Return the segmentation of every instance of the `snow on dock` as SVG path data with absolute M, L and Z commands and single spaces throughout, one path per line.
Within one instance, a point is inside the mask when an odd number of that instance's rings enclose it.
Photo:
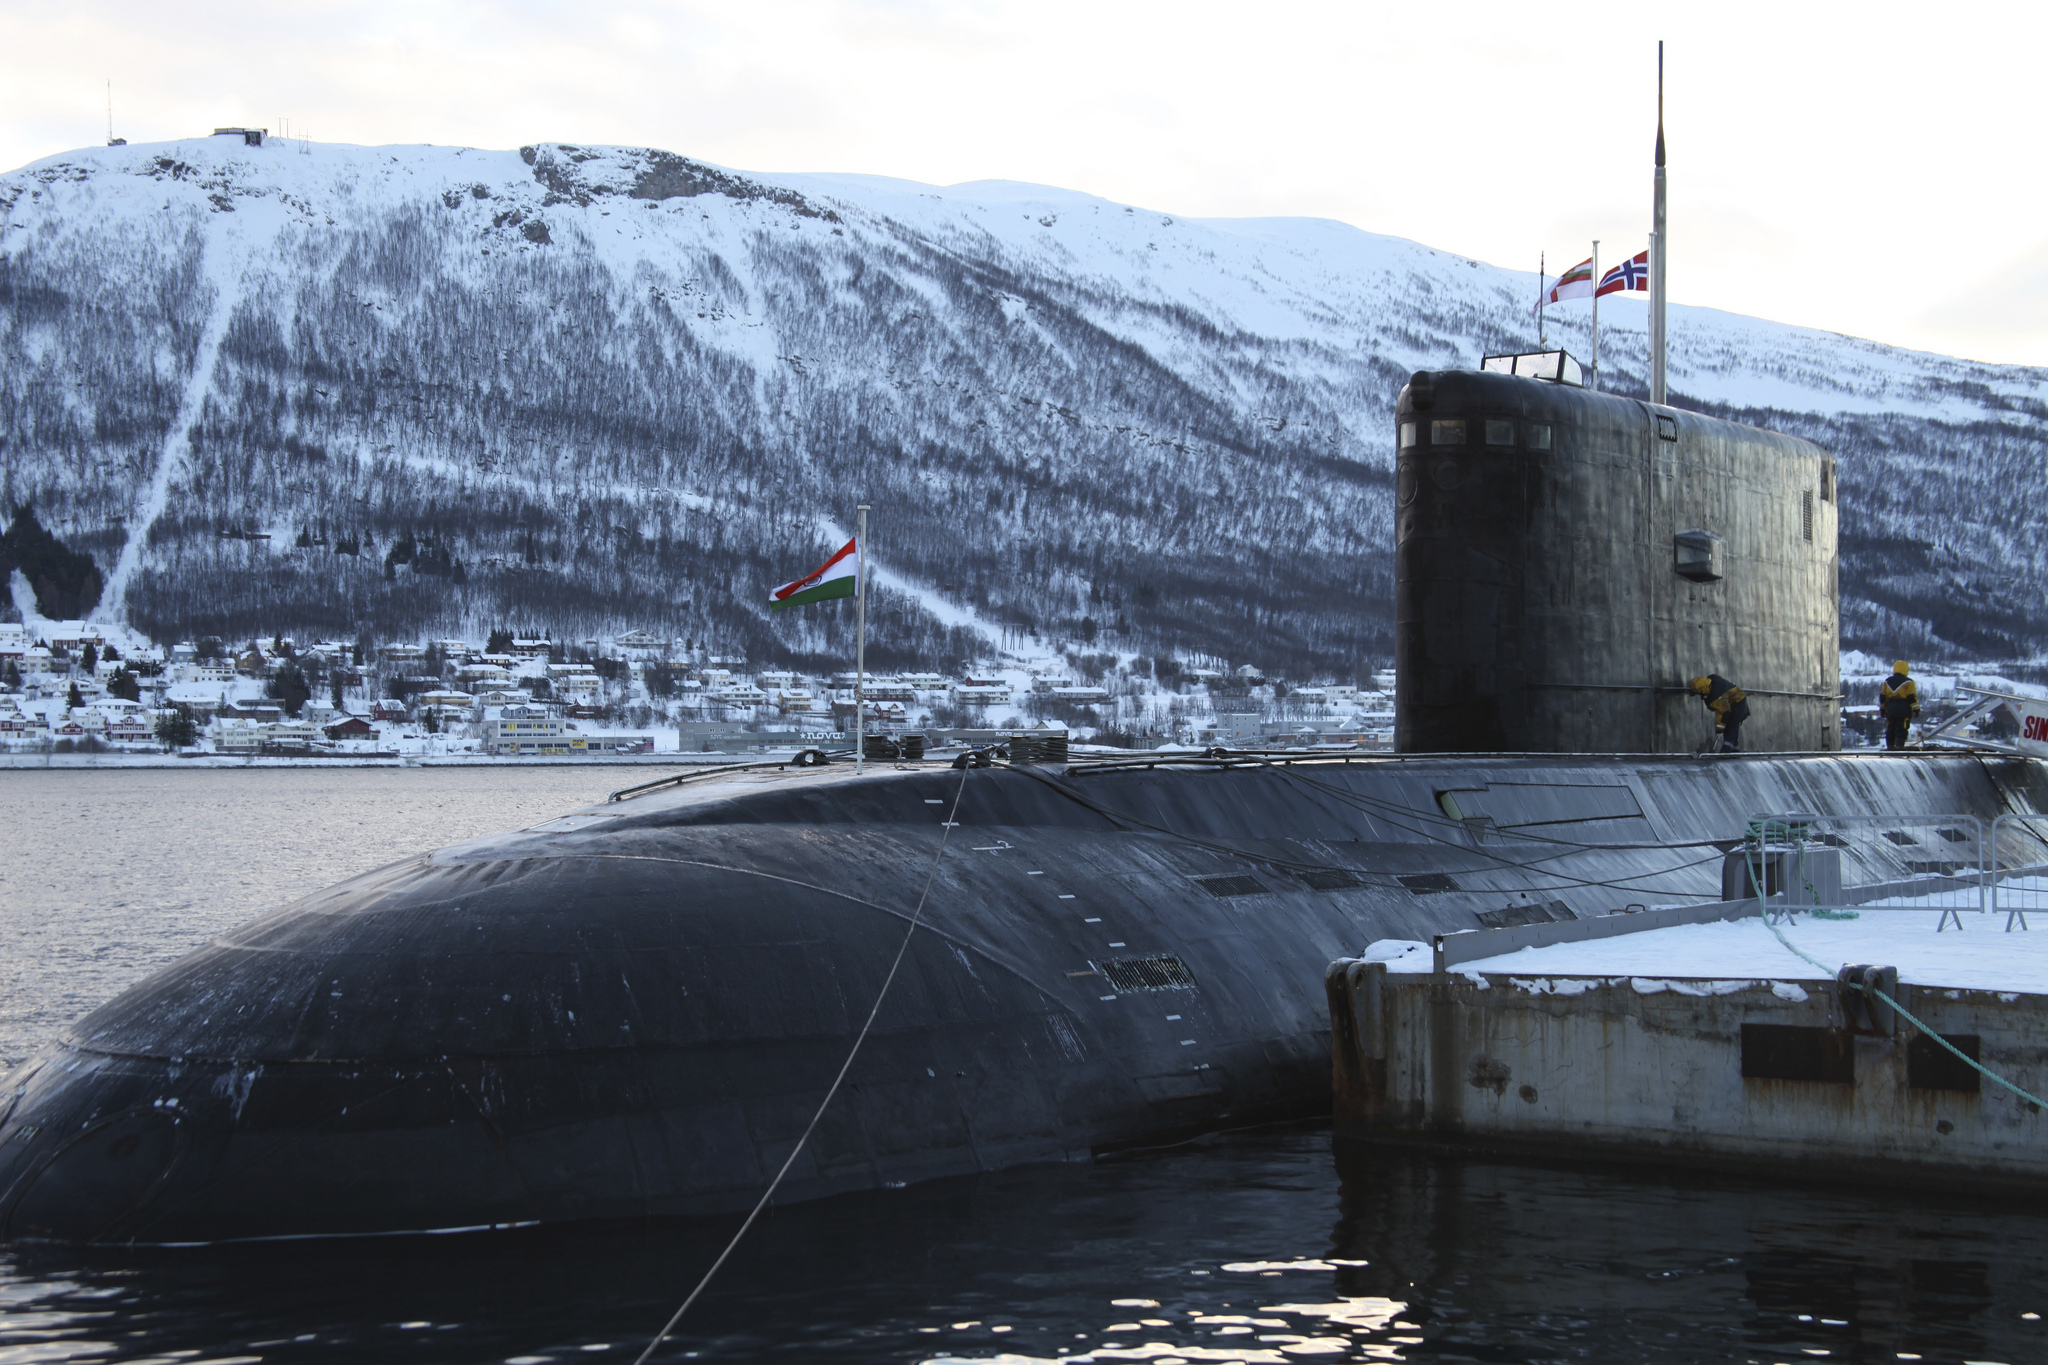
M 1374 943 L 1361 958 L 1334 961 L 1325 976 L 1331 1005 L 1336 1128 L 1345 1139 L 1490 1148 L 1578 1159 L 1613 1156 L 1824 1178 L 2048 1191 L 2048 1118 L 2035 1100 L 2048 1084 L 2048 928 L 2006 931 L 2007 915 L 1905 903 L 1764 920 L 1753 902 L 1700 909 L 1739 917 L 1618 932 L 1619 924 L 1575 926 L 1609 936 L 1515 946 L 1536 927 Z M 1896 1011 L 1878 1008 L 1807 958 L 1826 964 L 1876 964 L 1897 969 Z M 1629 917 L 1658 925 L 1657 912 Z
M 1786 939 L 1811 956 L 1829 964 L 1878 963 L 1897 967 L 1902 981 L 1918 985 L 2048 994 L 2048 916 L 2042 916 L 2038 932 L 2004 932 L 2006 916 L 1962 911 L 1963 930 L 1936 931 L 1942 911 L 1930 908 L 1862 908 L 1853 919 L 1827 919 L 1804 915 L 1778 927 Z M 1525 948 L 1457 964 L 1452 970 L 1473 980 L 1494 977 L 1685 978 L 1717 980 L 1811 980 L 1820 974 L 1754 916 L 1726 921 L 1675 926 L 1595 940 Z M 1431 944 L 1392 940 L 1373 944 L 1363 957 L 1386 962 L 1390 973 L 1431 972 Z

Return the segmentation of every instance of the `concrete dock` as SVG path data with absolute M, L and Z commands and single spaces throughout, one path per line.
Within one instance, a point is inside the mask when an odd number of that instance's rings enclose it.
M 1441 971 L 1442 945 L 1384 942 L 1329 967 L 1336 1125 L 1339 1137 L 1584 1157 L 1592 1155 L 1955 1186 L 2048 1189 L 2048 1114 L 1973 1068 L 1887 1008 L 1876 1012 L 1787 947 L 1759 917 L 1656 929 L 1475 958 Z M 1885 963 L 1900 973 L 1894 1000 L 1967 1056 L 2037 1097 L 2048 1084 L 2048 933 L 2002 933 L 1988 916 L 1966 915 L 1966 932 L 1936 933 L 1938 910 L 1864 910 L 1853 920 L 1801 918 L 1781 931 L 1801 951 L 1824 962 Z

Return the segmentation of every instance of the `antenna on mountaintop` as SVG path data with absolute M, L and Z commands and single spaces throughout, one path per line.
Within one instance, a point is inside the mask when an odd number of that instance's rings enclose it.
M 107 133 L 107 146 L 114 146 L 126 145 L 126 139 L 114 137 L 111 107 L 111 82 L 109 78 L 106 84 Z

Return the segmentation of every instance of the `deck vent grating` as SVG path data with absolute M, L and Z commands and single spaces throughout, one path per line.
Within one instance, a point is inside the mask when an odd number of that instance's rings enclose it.
M 1972 835 L 1960 829 L 1943 827 L 1936 830 L 1937 835 L 1948 842 L 1960 844 L 1972 842 Z
M 1104 961 L 1096 965 L 1100 973 L 1118 993 L 1169 990 L 1190 990 L 1196 988 L 1196 981 L 1186 964 L 1177 956 L 1169 954 Z
M 1883 832 L 1883 837 L 1898 846 L 1912 846 L 1917 845 L 1919 841 L 1907 834 L 1900 831 L 1887 830 Z
M 1352 872 L 1339 869 L 1317 869 L 1303 871 L 1298 874 L 1303 882 L 1312 889 L 1318 891 L 1331 891 L 1355 888 L 1362 885 L 1361 879 Z
M 1906 864 L 1908 870 L 1912 873 L 1920 875 L 1951 876 L 1963 870 L 1967 865 L 1960 860 L 1908 860 Z
M 1429 894 L 1454 891 L 1459 889 L 1458 885 L 1449 874 L 1432 872 L 1400 875 L 1395 879 L 1414 894 Z
M 1222 898 L 1264 894 L 1269 889 L 1262 883 L 1248 875 L 1197 876 L 1194 880 L 1214 897 Z

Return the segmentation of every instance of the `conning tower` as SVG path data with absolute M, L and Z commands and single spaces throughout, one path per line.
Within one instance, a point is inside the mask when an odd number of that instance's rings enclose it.
M 1397 748 L 1404 752 L 1686 752 L 1700 747 L 1712 723 L 1686 684 L 1695 674 L 1721 673 L 1753 698 L 1743 746 L 1766 751 L 1839 750 L 1836 462 L 1821 448 L 1798 438 L 1579 387 L 1577 363 L 1562 352 L 1488 358 L 1482 371 L 1420 371 L 1403 388 L 1397 404 Z

